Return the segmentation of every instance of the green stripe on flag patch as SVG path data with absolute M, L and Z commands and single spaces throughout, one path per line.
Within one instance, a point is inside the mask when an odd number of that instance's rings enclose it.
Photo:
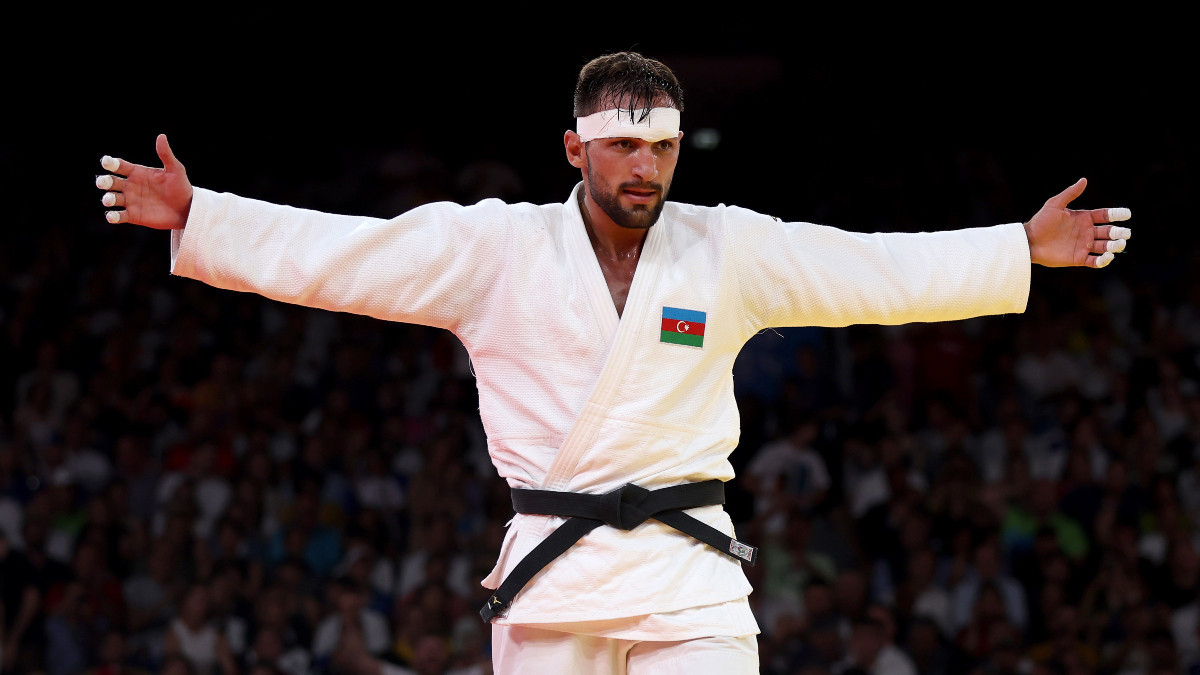
M 704 335 L 697 335 L 661 330 L 661 342 L 677 344 L 696 347 L 701 347 L 704 339 Z

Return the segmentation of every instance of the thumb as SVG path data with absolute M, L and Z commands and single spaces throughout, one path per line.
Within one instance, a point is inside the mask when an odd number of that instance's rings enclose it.
M 158 134 L 156 141 L 156 151 L 166 170 L 171 171 L 183 171 L 183 164 L 176 158 L 171 149 L 166 134 Z
M 1077 182 L 1057 195 L 1047 200 L 1046 205 L 1051 207 L 1065 209 L 1068 205 L 1082 194 L 1087 184 L 1086 178 L 1080 178 Z

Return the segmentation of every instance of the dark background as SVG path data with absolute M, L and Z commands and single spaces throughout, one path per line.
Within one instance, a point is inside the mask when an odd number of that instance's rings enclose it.
M 740 23 L 715 15 L 693 28 L 641 18 L 604 21 L 550 16 L 541 27 L 509 17 L 462 22 L 453 9 L 440 18 L 352 16 L 325 11 L 254 21 L 211 13 L 129 23 L 130 8 L 41 35 L 46 23 L 14 21 L 13 28 L 34 33 L 34 49 L 21 49 L 9 40 L 8 110 L 17 113 L 0 150 L 10 200 L 8 235 L 41 236 L 47 224 L 73 226 L 104 223 L 92 181 L 104 153 L 152 164 L 155 134 L 165 132 L 197 185 L 270 199 L 305 200 L 296 186 L 331 176 L 418 141 L 453 165 L 494 152 L 519 170 L 530 202 L 561 201 L 579 176 L 562 158 L 561 133 L 573 124 L 569 101 L 579 65 L 605 50 L 636 49 L 669 63 L 682 78 L 687 96 L 683 128 L 716 127 L 723 138 L 715 152 L 685 149 L 672 194 L 678 201 L 735 203 L 793 220 L 820 220 L 852 229 L 941 228 L 972 224 L 959 184 L 977 190 L 1009 190 L 1012 211 L 988 214 L 991 222 L 1026 219 L 1046 198 L 1085 175 L 1092 185 L 1078 206 L 1126 205 L 1137 214 L 1139 247 L 1157 240 L 1192 185 L 1191 159 L 1197 140 L 1191 103 L 1196 60 L 1176 23 L 1166 17 L 1151 30 L 1136 31 L 1131 18 L 1010 16 L 941 24 L 915 16 L 875 16 L 873 23 L 765 16 Z M 969 157 L 986 158 L 1002 175 L 965 170 Z M 115 229 L 114 236 L 142 235 Z

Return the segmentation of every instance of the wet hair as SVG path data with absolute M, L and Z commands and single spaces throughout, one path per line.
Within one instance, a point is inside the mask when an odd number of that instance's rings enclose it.
M 574 95 L 574 117 L 582 117 L 614 107 L 628 111 L 631 117 L 635 109 L 640 110 L 664 99 L 677 110 L 683 111 L 683 93 L 681 85 L 669 67 L 658 61 L 634 52 L 616 52 L 597 57 L 585 64 L 579 74 Z

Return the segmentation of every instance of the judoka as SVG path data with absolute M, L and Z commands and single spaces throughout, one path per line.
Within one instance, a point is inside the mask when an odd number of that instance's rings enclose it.
M 170 230 L 171 273 L 226 289 L 256 293 L 279 301 L 452 330 L 471 354 L 491 461 L 512 489 L 515 511 L 495 567 L 483 583 L 496 592 L 480 614 L 492 623 L 495 672 L 520 672 L 523 663 L 553 673 L 758 673 L 757 626 L 747 599 L 751 589 L 741 566 L 755 561 L 754 542 L 740 542 L 722 505 L 721 485 L 735 476 L 728 459 L 740 433 L 731 370 L 746 340 L 768 327 L 932 322 L 1025 311 L 1033 265 L 1104 267 L 1124 248 L 1131 231 L 1108 223 L 1129 218 L 1128 209 L 1071 210 L 1067 207 L 1086 187 L 1083 179 L 1047 201 L 1028 222 L 942 232 L 859 234 L 805 222 L 786 222 L 736 206 L 699 206 L 666 201 L 680 150 L 683 90 L 669 67 L 633 52 L 597 57 L 581 70 L 575 92 L 576 129 L 564 132 L 565 156 L 582 178 L 563 203 L 540 205 L 485 200 L 473 205 L 433 202 L 387 220 L 315 212 L 193 187 L 164 135 L 156 140 L 162 169 L 105 156 L 98 182 L 109 221 Z

